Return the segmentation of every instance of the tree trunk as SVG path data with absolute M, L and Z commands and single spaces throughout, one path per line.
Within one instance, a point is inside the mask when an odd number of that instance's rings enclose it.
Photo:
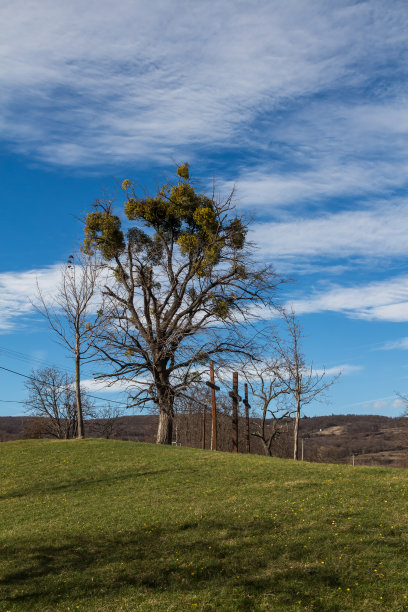
M 80 439 L 84 438 L 84 428 L 83 421 L 82 406 L 80 384 L 80 360 L 79 341 L 77 337 L 76 349 L 75 354 L 75 379 L 76 401 L 77 423 L 77 438 Z
M 202 414 L 202 434 L 201 439 L 202 445 L 202 449 L 205 450 L 206 446 L 206 408 L 207 408 L 205 403 L 203 403 Z
M 174 413 L 173 407 L 174 401 L 174 397 L 170 382 L 164 366 L 162 363 L 161 368 L 155 377 L 156 381 L 157 401 L 159 409 L 159 421 L 156 439 L 156 444 L 172 444 L 173 431 Z
M 160 408 L 158 431 L 157 430 L 156 444 L 172 444 L 173 424 L 173 416 L 172 411 L 168 411 Z
M 262 441 L 265 454 L 267 456 L 271 457 L 272 455 L 271 447 L 269 443 L 265 440 L 261 438 Z
M 250 408 L 248 401 L 248 386 L 246 382 L 244 387 L 245 393 L 245 403 L 244 401 L 245 408 L 245 412 L 246 434 L 246 451 L 249 455 L 250 451 L 250 435 L 249 414 L 249 406 Z
M 211 389 L 211 398 L 212 414 L 211 437 L 211 450 L 217 450 L 217 418 L 216 401 L 215 386 L 215 382 L 213 362 L 210 360 L 210 381 L 212 386 Z
M 300 394 L 297 390 L 296 397 L 296 413 L 294 429 L 294 457 L 293 455 L 294 460 L 298 460 L 299 450 L 298 445 L 299 434 L 299 430 L 300 408 L 301 408 L 300 401 Z
M 232 442 L 233 446 L 232 451 L 234 453 L 238 453 L 238 373 L 233 371 L 233 380 L 232 403 Z

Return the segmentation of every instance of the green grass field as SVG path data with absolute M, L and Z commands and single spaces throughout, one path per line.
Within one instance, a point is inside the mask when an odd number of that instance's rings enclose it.
M 26 610 L 56 611 L 69 610 L 117 611 L 216 610 L 365 610 L 408 610 L 408 472 L 403 470 L 303 463 L 259 457 L 114 441 L 94 440 L 65 442 L 40 440 L 2 443 L 0 447 L 0 538 L 0 612 Z

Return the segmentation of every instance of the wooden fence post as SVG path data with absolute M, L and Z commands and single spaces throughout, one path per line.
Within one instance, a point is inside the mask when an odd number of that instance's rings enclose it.
M 214 369 L 213 363 L 214 362 L 210 361 L 210 371 L 211 393 L 212 417 L 212 431 L 211 442 L 212 442 L 211 446 L 212 450 L 217 450 L 217 422 L 216 401 L 216 397 L 215 392 L 217 387 L 215 386 Z
M 216 398 L 215 391 L 221 389 L 215 383 L 213 362 L 210 360 L 210 382 L 205 383 L 211 388 L 212 421 L 211 440 L 211 450 L 217 450 L 217 421 L 216 402 Z
M 232 452 L 237 454 L 238 450 L 238 402 L 241 398 L 238 394 L 238 372 L 233 372 L 233 390 L 229 394 L 232 399 L 232 439 L 233 447 Z
M 206 443 L 206 433 L 205 429 L 206 425 L 206 405 L 207 404 L 203 403 L 202 423 L 202 449 L 205 449 Z
M 248 401 L 248 386 L 246 382 L 244 386 L 245 394 L 244 402 L 245 410 L 246 432 L 246 451 L 249 455 L 250 451 L 250 438 L 249 417 L 249 411 L 250 405 Z

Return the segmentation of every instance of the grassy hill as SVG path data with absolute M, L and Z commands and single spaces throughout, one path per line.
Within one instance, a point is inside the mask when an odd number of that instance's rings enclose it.
M 347 610 L 408 610 L 408 506 L 408 474 L 405 470 L 304 463 L 250 456 L 104 440 L 64 441 L 34 440 L 0 444 L 0 573 L 0 611 L 38 610 L 151 611 L 182 610 Z

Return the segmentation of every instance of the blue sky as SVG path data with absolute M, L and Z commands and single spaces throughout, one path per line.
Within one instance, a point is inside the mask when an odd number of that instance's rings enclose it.
M 236 183 L 238 208 L 255 218 L 251 237 L 257 244 L 260 259 L 273 261 L 279 273 L 292 279 L 281 293 L 282 303 L 292 302 L 306 334 L 305 347 L 308 360 L 333 372 L 343 369 L 343 375 L 330 394 L 331 401 L 310 407 L 307 414 L 347 413 L 399 415 L 402 409 L 395 392 L 408 392 L 408 137 L 408 8 L 405 2 L 290 0 L 284 3 L 269 0 L 208 2 L 99 0 L 85 3 L 41 0 L 34 2 L 17 0 L 2 2 L 0 18 L 5 27 L 0 45 L 0 142 L 2 234 L 0 268 L 0 365 L 27 374 L 31 368 L 54 362 L 70 371 L 70 363 L 31 308 L 36 277 L 45 290 L 55 287 L 60 262 L 64 262 L 83 233 L 79 219 L 103 190 L 115 191 L 124 178 L 133 178 L 143 189 L 152 190 L 182 162 L 190 161 L 192 174 L 206 187 L 215 177 L 220 194 L 227 194 Z M 22 415 L 25 393 L 22 378 L 0 369 L 0 415 Z

